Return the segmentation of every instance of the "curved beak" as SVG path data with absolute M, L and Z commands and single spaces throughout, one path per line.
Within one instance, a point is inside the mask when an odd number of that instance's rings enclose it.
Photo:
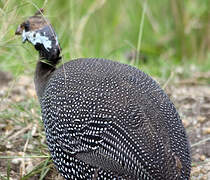
M 23 31 L 23 29 L 19 26 L 21 25 L 19 25 L 15 32 L 15 35 L 21 35 Z

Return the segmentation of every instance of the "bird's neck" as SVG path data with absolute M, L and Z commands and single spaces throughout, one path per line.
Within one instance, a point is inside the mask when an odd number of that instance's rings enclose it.
M 61 58 L 60 55 L 60 51 L 61 51 L 59 46 L 57 42 L 52 41 L 52 47 L 48 49 L 46 49 L 44 45 L 39 43 L 35 44 L 35 48 L 39 53 L 39 59 L 36 66 L 34 81 L 35 83 L 36 92 L 39 99 L 40 100 L 44 92 L 46 86 L 51 76 L 55 70 L 56 68 L 56 66 L 59 62 Z
M 39 99 L 40 100 L 44 92 L 46 86 L 51 76 L 55 70 L 57 68 L 54 66 L 52 66 L 43 62 L 40 59 L 37 63 L 35 73 L 34 80 L 36 92 Z

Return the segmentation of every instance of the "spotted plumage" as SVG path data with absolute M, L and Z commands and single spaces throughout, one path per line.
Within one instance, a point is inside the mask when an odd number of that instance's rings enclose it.
M 103 59 L 76 59 L 62 65 L 57 70 L 55 66 L 60 58 L 59 55 L 55 58 L 51 58 L 47 54 L 44 58 L 48 60 L 47 64 L 42 61 L 38 61 L 35 74 L 35 84 L 41 107 L 47 142 L 53 160 L 58 170 L 65 178 L 70 180 L 83 179 L 88 180 L 95 179 L 149 180 L 188 180 L 190 175 L 191 163 L 188 140 L 180 118 L 173 104 L 168 97 L 160 87 L 152 78 L 141 71 L 131 66 Z M 42 50 L 46 47 L 42 45 L 38 52 L 42 55 Z

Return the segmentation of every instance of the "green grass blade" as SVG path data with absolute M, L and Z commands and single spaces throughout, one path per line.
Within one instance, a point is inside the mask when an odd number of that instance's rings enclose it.
M 142 40 L 143 30 L 144 25 L 145 13 L 147 4 L 147 0 L 144 1 L 144 2 L 142 14 L 140 23 L 139 28 L 138 40 L 137 49 L 137 53 L 136 57 L 135 62 L 139 59 L 141 47 Z
M 7 172 L 7 180 L 11 179 L 10 178 L 11 166 L 11 161 L 8 161 Z
M 38 164 L 32 171 L 22 177 L 21 180 L 27 180 L 29 178 L 41 173 L 42 171 L 46 171 L 43 169 L 48 168 L 50 168 L 52 165 L 49 160 L 49 158 L 47 158 L 47 159 Z M 47 164 L 46 162 L 47 160 Z

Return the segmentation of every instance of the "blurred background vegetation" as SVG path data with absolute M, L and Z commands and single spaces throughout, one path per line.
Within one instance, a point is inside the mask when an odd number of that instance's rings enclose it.
M 0 0 L 0 66 L 2 70 L 12 72 L 15 77 L 23 73 L 28 74 L 32 74 L 36 63 L 37 54 L 33 48 L 28 43 L 22 44 L 21 38 L 14 35 L 16 29 L 19 24 L 28 17 L 34 14 L 38 8 L 44 8 L 46 17 L 50 20 L 56 31 L 62 48 L 63 62 L 80 57 L 101 57 L 111 59 L 129 64 L 133 64 L 147 73 L 164 78 L 168 78 L 172 72 L 181 73 L 187 76 L 196 71 L 208 71 L 210 68 L 210 4 L 210 0 L 193 0 L 189 1 L 183 0 L 149 0 L 145 1 L 141 0 L 74 0 L 57 0 L 52 1 L 44 0 Z M 140 55 L 136 55 L 140 33 L 140 27 L 144 2 L 146 2 L 145 18 L 142 28 L 142 34 Z

